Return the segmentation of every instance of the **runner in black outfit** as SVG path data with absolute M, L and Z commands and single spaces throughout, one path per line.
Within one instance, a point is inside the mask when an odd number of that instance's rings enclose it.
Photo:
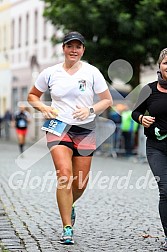
M 160 196 L 159 207 L 159 211 L 161 220 L 165 235 L 165 241 L 161 248 L 167 252 L 167 47 L 161 51 L 158 62 L 159 66 L 158 77 L 158 81 L 153 82 L 146 85 L 141 91 L 137 102 L 135 108 L 132 113 L 132 118 L 137 122 L 143 125 L 145 134 L 147 138 L 146 147 L 147 158 L 151 169 L 153 173 L 156 178 L 158 184 Z
M 24 149 L 26 134 L 27 134 L 28 124 L 30 121 L 30 115 L 26 110 L 24 105 L 22 103 L 19 107 L 19 110 L 15 113 L 14 117 L 16 132 L 18 140 L 19 150 L 20 148 L 20 153 L 23 153 Z

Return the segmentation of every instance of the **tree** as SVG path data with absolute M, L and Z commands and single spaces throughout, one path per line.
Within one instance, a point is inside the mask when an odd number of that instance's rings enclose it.
M 133 67 L 133 77 L 130 83 L 133 87 L 137 86 L 140 82 L 140 69 L 141 65 L 149 65 L 156 62 L 159 52 L 166 46 L 167 36 L 166 32 L 167 28 L 167 17 L 166 13 L 167 7 L 167 0 L 106 0 L 62 0 L 43 0 L 46 4 L 44 15 L 56 28 L 60 29 L 64 32 L 71 30 L 77 30 L 85 36 L 86 40 L 86 46 L 85 59 L 89 62 L 97 66 L 103 73 L 106 79 L 109 80 L 107 73 L 110 63 L 118 59 L 123 59 L 128 61 Z

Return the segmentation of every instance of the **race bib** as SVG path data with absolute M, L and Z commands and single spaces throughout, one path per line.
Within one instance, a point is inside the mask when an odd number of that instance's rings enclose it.
M 45 131 L 49 132 L 58 136 L 61 136 L 67 124 L 63 122 L 56 119 L 53 119 L 49 120 L 45 121 L 45 122 L 42 127 L 41 129 Z
M 18 122 L 18 126 L 19 128 L 23 128 L 27 127 L 27 124 L 25 120 L 24 119 L 20 119 Z

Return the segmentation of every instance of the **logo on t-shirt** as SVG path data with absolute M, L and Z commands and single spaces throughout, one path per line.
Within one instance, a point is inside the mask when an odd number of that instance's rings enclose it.
M 86 89 L 86 80 L 80 80 L 78 81 L 79 85 L 79 90 L 81 91 L 85 91 Z

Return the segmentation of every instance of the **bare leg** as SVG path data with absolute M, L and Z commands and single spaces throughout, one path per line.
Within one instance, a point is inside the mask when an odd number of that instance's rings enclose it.
M 73 201 L 73 196 L 72 192 L 71 179 L 73 178 L 72 169 L 72 155 L 73 153 L 71 149 L 65 146 L 61 145 L 56 145 L 51 151 L 51 153 L 53 160 L 57 173 L 58 184 L 57 187 L 57 200 L 60 213 L 62 220 L 63 226 L 70 225 L 71 227 L 71 212 Z
M 74 178 L 72 186 L 73 196 L 73 202 L 80 198 L 86 188 L 89 179 L 89 175 L 91 163 L 92 157 L 90 156 L 88 157 L 80 156 L 78 157 L 73 157 L 73 178 Z
M 22 134 L 18 134 L 18 142 L 21 154 L 23 151 L 23 150 L 25 142 L 25 135 Z

